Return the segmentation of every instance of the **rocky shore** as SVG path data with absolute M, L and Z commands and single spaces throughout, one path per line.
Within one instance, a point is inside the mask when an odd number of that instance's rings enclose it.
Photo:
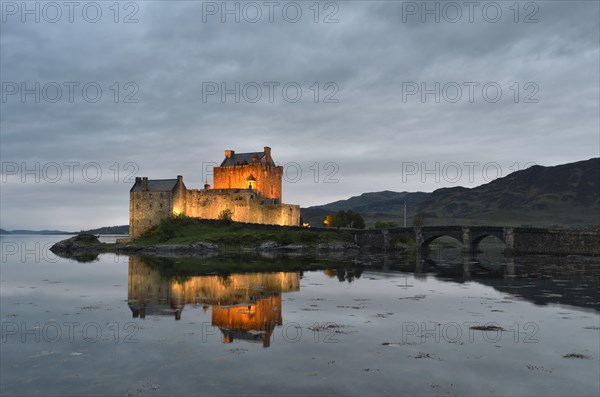
M 167 244 L 139 245 L 134 243 L 114 244 L 101 243 L 94 235 L 78 235 L 54 244 L 50 249 L 55 255 L 71 257 L 95 255 L 103 253 L 112 253 L 130 255 L 175 256 L 193 256 L 215 254 L 232 249 L 231 245 L 221 245 L 213 243 L 200 241 L 190 244 Z M 234 247 L 241 250 L 263 253 L 291 253 L 301 254 L 306 253 L 359 251 L 359 245 L 346 242 L 330 242 L 313 245 L 301 244 L 279 244 L 273 241 L 268 241 L 260 244 Z

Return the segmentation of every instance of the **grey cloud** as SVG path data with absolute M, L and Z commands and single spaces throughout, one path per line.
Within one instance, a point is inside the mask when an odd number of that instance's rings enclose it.
M 402 22 L 402 4 L 393 2 L 339 2 L 338 24 L 315 24 L 309 12 L 296 25 L 278 19 L 275 23 L 220 23 L 217 18 L 202 24 L 202 2 L 139 2 L 138 24 L 113 24 L 110 13 L 98 23 L 20 23 L 10 19 L 0 25 L 1 82 L 96 82 L 104 88 L 101 102 L 89 104 L 79 97 L 72 103 L 22 103 L 13 99 L 1 104 L 1 152 L 3 162 L 99 162 L 104 169 L 115 163 L 136 162 L 140 175 L 158 179 L 183 174 L 188 187 L 201 186 L 203 162 L 220 162 L 224 148 L 247 152 L 271 145 L 276 162 L 296 162 L 304 169 L 301 181 L 284 185 L 284 201 L 310 206 L 376 190 L 432 190 L 453 184 L 401 179 L 403 162 L 427 163 L 498 162 L 506 171 L 514 162 L 550 165 L 598 156 L 599 61 L 598 24 L 598 2 L 539 2 L 538 24 L 515 23 L 507 12 L 498 23 L 460 21 L 454 24 Z M 99 183 L 49 184 L 2 183 L 2 228 L 81 228 L 127 222 L 127 185 L 103 180 Z M 257 103 L 222 103 L 212 96 L 206 104 L 202 100 L 202 83 L 269 82 L 298 82 L 304 90 L 301 102 L 288 103 L 278 96 L 273 104 L 263 99 Z M 503 99 L 491 104 L 478 97 L 474 103 L 421 102 L 417 96 L 401 101 L 404 82 L 445 82 L 497 82 L 503 88 Z M 137 83 L 139 103 L 113 103 L 111 84 Z M 338 103 L 313 103 L 312 83 L 336 82 Z M 321 168 L 329 161 L 339 165 L 339 183 L 323 184 L 324 169 L 317 184 L 310 168 L 316 161 Z M 522 103 L 525 82 L 535 82 L 539 87 L 537 104 Z M 520 82 L 519 103 L 513 102 L 510 85 Z M 502 2 L 504 12 L 510 4 Z

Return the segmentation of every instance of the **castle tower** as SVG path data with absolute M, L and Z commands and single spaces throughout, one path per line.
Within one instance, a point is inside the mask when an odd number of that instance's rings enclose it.
M 271 147 L 264 147 L 263 152 L 237 153 L 233 150 L 225 150 L 225 158 L 219 167 L 214 167 L 213 173 L 214 179 L 214 189 L 252 189 L 264 198 L 275 199 L 280 203 L 282 199 L 282 184 L 283 166 L 276 166 L 271 156 Z

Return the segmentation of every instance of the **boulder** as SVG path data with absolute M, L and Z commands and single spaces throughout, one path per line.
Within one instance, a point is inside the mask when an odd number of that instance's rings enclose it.
M 71 255 L 94 253 L 98 253 L 100 249 L 101 243 L 96 236 L 89 234 L 81 234 L 59 242 L 58 242 L 51 247 L 49 250 L 55 254 Z

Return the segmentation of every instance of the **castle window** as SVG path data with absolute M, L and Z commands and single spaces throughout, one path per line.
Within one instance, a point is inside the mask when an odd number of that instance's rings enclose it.
M 163 203 L 160 203 L 160 207 L 162 210 L 163 206 Z

